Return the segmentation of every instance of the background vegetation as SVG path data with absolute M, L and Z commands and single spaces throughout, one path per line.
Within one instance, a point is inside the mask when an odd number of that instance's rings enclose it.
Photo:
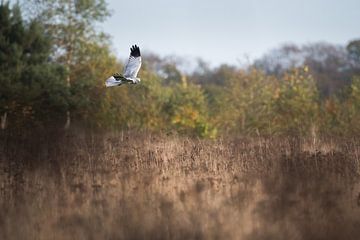
M 68 1 L 35 0 L 23 3 L 21 8 L 17 4 L 1 3 L 0 56 L 0 82 L 1 86 L 0 111 L 2 122 L 1 129 L 12 129 L 33 126 L 44 128 L 57 127 L 85 126 L 107 130 L 116 129 L 145 129 L 155 132 L 174 131 L 187 135 L 213 138 L 220 135 L 297 134 L 308 136 L 323 134 L 330 135 L 359 135 L 358 121 L 360 114 L 359 90 L 360 84 L 360 40 L 350 41 L 345 47 L 322 43 L 309 44 L 304 46 L 286 45 L 272 51 L 245 67 L 223 65 L 215 68 L 210 68 L 201 59 L 193 72 L 182 72 L 181 62 L 167 58 L 161 58 L 153 54 L 143 54 L 144 62 L 140 75 L 143 80 L 141 85 L 104 89 L 104 79 L 122 69 L 122 63 L 111 53 L 111 44 L 108 36 L 97 29 L 97 24 L 105 19 L 109 12 L 104 1 Z

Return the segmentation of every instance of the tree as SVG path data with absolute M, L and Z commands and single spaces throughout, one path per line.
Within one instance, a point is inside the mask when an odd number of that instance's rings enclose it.
M 272 74 L 280 77 L 283 73 L 292 68 L 301 66 L 305 60 L 305 55 L 301 48 L 294 44 L 286 44 L 272 50 L 265 54 L 262 58 L 258 59 L 254 62 L 254 67 L 263 71 L 268 74 Z
M 54 57 L 65 66 L 67 73 L 66 83 L 72 94 L 72 99 L 77 98 L 73 96 L 79 94 L 79 88 L 72 90 L 73 86 L 77 86 L 76 81 L 80 81 L 81 76 L 74 76 L 80 61 L 85 58 L 83 54 L 88 54 L 92 47 L 98 42 L 106 42 L 107 38 L 105 34 L 96 31 L 96 23 L 104 21 L 106 17 L 110 16 L 105 0 L 33 0 L 28 2 L 36 6 L 37 13 L 36 18 L 45 24 L 47 33 L 53 37 L 54 49 Z M 78 103 L 73 101 L 67 112 L 67 120 L 64 128 L 69 128 L 71 120 L 70 112 L 76 110 Z
M 164 114 L 162 111 L 163 105 L 170 96 L 169 87 L 162 86 L 162 79 L 144 66 L 140 71 L 141 78 L 146 80 L 142 81 L 141 84 L 125 86 L 117 88 L 108 89 L 106 93 L 108 108 L 108 112 L 106 113 L 109 117 L 109 124 L 115 128 L 138 129 L 156 130 L 165 129 L 166 125 Z
M 349 42 L 346 48 L 350 56 L 354 61 L 359 62 L 360 62 L 360 40 L 354 40 Z
M 255 61 L 254 64 L 255 67 L 264 71 L 268 74 L 274 75 L 281 78 L 288 70 L 306 65 L 316 81 L 317 87 L 322 98 L 326 98 L 334 94 L 338 94 L 351 83 L 352 65 L 345 47 L 319 42 L 300 46 L 289 44 L 273 50 L 266 54 L 262 58 Z
M 12 125 L 21 124 L 30 120 L 43 123 L 50 119 L 53 121 L 58 117 L 58 112 L 64 112 L 68 103 L 66 99 L 68 92 L 63 83 L 65 76 L 65 71 L 61 66 L 53 62 L 50 57 L 51 46 L 50 38 L 44 34 L 44 29 L 42 24 L 35 20 L 25 23 L 22 18 L 21 12 L 19 6 L 15 4 L 11 10 L 9 4 L 5 3 L 0 5 L 0 85 L 2 86 L 0 90 L 0 109 L 2 116 L 2 128 L 5 128 L 7 118 L 11 119 Z
M 354 40 L 350 42 L 349 43 L 346 48 L 347 51 L 350 57 L 354 75 L 360 75 L 360 40 Z
M 106 116 L 107 109 L 103 108 L 107 105 L 106 91 L 109 91 L 104 86 L 104 82 L 105 76 L 110 76 L 115 72 L 122 68 L 121 65 L 116 58 L 111 52 L 109 47 L 105 41 L 105 44 L 91 43 L 83 49 L 84 51 L 79 57 L 76 65 L 70 75 L 70 79 L 76 79 L 71 86 L 71 94 L 69 99 L 70 103 L 70 109 L 72 109 L 72 117 L 77 120 L 83 123 L 87 123 L 93 126 L 104 126 L 106 121 Z
M 323 43 L 319 43 L 315 44 L 311 44 L 307 45 L 302 48 L 305 54 L 305 58 L 304 65 L 308 66 L 309 70 L 316 82 L 320 95 L 323 99 L 335 94 L 339 95 L 343 89 L 350 85 L 351 81 L 351 66 L 348 55 L 344 46 L 340 46 Z
M 348 104 L 347 104 L 349 109 L 348 112 L 349 120 L 350 120 L 347 125 L 349 133 L 355 134 L 359 134 L 360 132 L 359 122 L 360 120 L 360 76 L 355 76 L 352 82 L 351 89 L 351 94 L 348 100 Z
M 317 127 L 313 125 L 317 122 L 318 106 L 318 92 L 316 88 L 315 82 L 311 75 L 309 75 L 306 67 L 302 68 L 297 68 L 284 75 L 280 81 L 274 95 L 272 103 L 272 109 L 273 115 L 271 119 L 272 125 L 271 133 L 284 133 L 306 135 L 312 127 Z
M 235 71 L 230 76 L 230 73 L 226 74 L 230 77 L 226 80 L 222 96 L 217 101 L 217 110 L 212 118 L 218 119 L 216 124 L 226 133 L 230 132 L 235 133 L 252 134 L 266 131 L 269 125 L 269 122 L 271 110 L 272 97 L 274 93 L 275 86 L 275 82 L 273 77 L 265 75 L 263 72 L 254 68 L 247 71 Z
M 206 99 L 203 91 L 200 85 L 196 85 L 189 83 L 185 84 L 179 84 L 173 85 L 170 97 L 168 101 L 164 106 L 163 112 L 168 116 L 168 120 L 171 125 L 175 127 L 175 129 L 181 133 L 189 134 L 193 134 L 202 137 L 207 137 L 212 138 L 216 136 L 216 129 L 211 123 L 208 115 L 208 111 Z

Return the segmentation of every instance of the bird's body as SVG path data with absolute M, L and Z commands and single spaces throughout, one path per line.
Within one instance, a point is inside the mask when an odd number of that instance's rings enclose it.
M 123 84 L 136 84 L 140 83 L 140 78 L 137 78 L 137 75 L 140 69 L 141 65 L 141 56 L 139 47 L 136 44 L 129 49 L 131 50 L 129 59 L 125 67 L 123 75 L 117 73 L 108 78 L 105 83 L 106 87 L 110 87 L 119 86 Z

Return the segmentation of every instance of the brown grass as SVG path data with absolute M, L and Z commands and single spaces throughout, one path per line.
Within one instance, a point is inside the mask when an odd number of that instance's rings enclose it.
M 0 142 L 0 239 L 255 239 L 359 239 L 360 234 L 359 155 L 359 139 L 323 139 L 316 143 L 298 138 L 255 138 L 221 139 L 215 141 L 191 139 L 183 137 L 131 132 L 104 135 L 95 133 L 75 132 L 64 135 L 58 133 L 46 134 L 23 133 L 16 136 L 8 132 L 2 132 Z

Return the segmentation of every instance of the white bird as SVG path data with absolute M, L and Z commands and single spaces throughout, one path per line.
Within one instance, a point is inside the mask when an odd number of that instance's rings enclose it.
M 124 71 L 123 75 L 117 73 L 107 79 L 105 83 L 106 87 L 110 87 L 119 86 L 126 83 L 131 84 L 136 84 L 140 83 L 140 78 L 137 78 L 137 75 L 141 66 L 141 56 L 139 47 L 137 45 L 133 45 L 130 49 L 130 56 L 126 65 L 124 69 Z

